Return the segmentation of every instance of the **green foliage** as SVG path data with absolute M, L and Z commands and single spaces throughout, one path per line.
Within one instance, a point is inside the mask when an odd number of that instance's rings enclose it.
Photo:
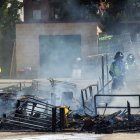
M 0 66 L 5 68 L 2 68 L 4 73 L 6 74 L 9 73 L 10 65 L 11 60 L 12 52 L 13 43 L 15 39 L 15 26 L 17 22 L 20 22 L 20 15 L 19 10 L 23 7 L 23 3 L 18 1 L 19 0 L 0 0 Z
M 119 0 L 121 1 L 117 0 L 113 0 L 109 2 L 111 3 L 110 4 L 109 9 L 107 9 L 104 15 L 102 22 L 106 29 L 107 29 L 111 28 L 114 24 L 115 23 L 119 22 L 120 20 L 124 19 L 124 13 L 128 12 L 129 11 L 128 7 L 126 11 L 126 7 L 128 3 L 127 1 L 129 0 L 121 0 L 123 1 Z
M 15 23 L 21 20 L 20 19 L 19 9 L 21 9 L 23 5 L 23 3 L 22 3 L 17 0 L 5 0 L 1 3 L 0 8 L 0 30 L 4 33 L 8 32 L 6 31 L 10 29 L 14 30 L 12 29 L 15 27 Z

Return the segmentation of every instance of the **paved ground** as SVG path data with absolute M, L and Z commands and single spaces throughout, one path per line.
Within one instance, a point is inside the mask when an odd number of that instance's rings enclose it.
M 48 133 L 49 134 L 43 133 L 21 132 L 16 133 L 8 132 L 0 132 L 0 139 L 3 140 L 139 140 L 140 138 L 140 134 L 128 134 L 124 133 L 110 134 L 104 135 L 106 134 L 101 135 L 97 135 L 90 133 L 64 133 L 66 134 L 62 133 L 61 134 L 59 133 L 54 134 Z

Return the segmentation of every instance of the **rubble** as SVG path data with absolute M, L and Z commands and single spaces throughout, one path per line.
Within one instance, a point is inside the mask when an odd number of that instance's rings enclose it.
M 69 114 L 65 114 L 64 110 L 59 111 L 61 110 L 59 109 L 65 109 L 65 107 L 59 107 L 48 104 L 47 104 L 39 99 L 38 99 L 31 97 L 27 97 L 17 101 L 17 102 L 15 111 L 8 115 L 7 114 L 3 114 L 3 118 L 1 119 L 0 128 L 2 130 L 14 130 L 12 129 L 18 130 L 22 130 L 29 129 L 37 131 L 62 131 L 69 130 L 83 132 L 93 132 L 97 134 L 106 133 L 112 133 L 125 131 L 129 132 L 133 131 L 140 130 L 140 115 L 132 115 L 131 113 L 131 109 L 130 104 L 131 103 L 127 102 L 127 107 L 123 111 L 119 110 L 119 111 L 112 113 L 114 114 L 105 115 L 105 112 L 101 115 L 92 116 L 87 114 L 81 114 L 73 113 L 72 111 L 66 112 Z
M 93 132 L 97 134 L 107 133 L 126 132 L 139 132 L 140 128 L 140 115 L 136 114 L 131 114 L 131 109 L 134 108 L 140 108 L 140 107 L 131 107 L 130 103 L 128 100 L 125 107 L 118 107 L 124 109 L 119 110 L 111 114 L 106 114 L 107 109 L 112 107 L 105 103 L 105 106 L 101 106 L 99 107 L 96 103 L 96 97 L 100 96 L 112 96 L 116 97 L 117 95 L 108 95 L 96 94 L 94 96 L 92 92 L 94 85 L 98 92 L 97 84 L 87 87 L 90 88 L 89 92 L 82 90 L 81 95 L 82 93 L 81 106 L 83 102 L 83 107 L 76 111 L 72 110 L 69 106 L 62 106 L 58 105 L 58 106 L 50 104 L 48 101 L 40 96 L 38 97 L 32 94 L 28 95 L 29 94 L 22 95 L 18 99 L 15 93 L 22 89 L 15 89 L 15 87 L 11 90 L 5 90 L 1 95 L 1 99 L 6 100 L 11 100 L 16 102 L 14 109 L 8 113 L 4 113 L 0 121 L 0 131 L 2 130 L 9 131 L 13 130 L 17 131 L 21 130 L 22 131 L 26 130 L 52 132 L 63 132 L 67 131 L 80 132 Z M 31 88 L 34 93 L 40 91 L 37 88 L 37 91 L 34 83 L 33 87 L 23 88 L 24 91 L 28 90 L 27 93 L 31 92 Z M 104 109 L 102 114 L 97 113 L 97 108 L 105 108 Z M 90 108 L 90 105 L 88 101 L 93 102 L 94 108 Z M 123 97 L 126 96 L 133 96 L 131 95 L 118 95 Z M 84 109 L 89 109 L 88 114 Z M 132 95 L 134 96 L 138 96 L 140 95 Z M 53 83 L 54 88 L 55 83 Z M 84 99 L 84 95 L 86 95 L 85 97 Z M 68 83 L 62 83 L 67 84 Z
M 134 119 L 130 120 L 127 118 L 129 118 L 127 113 L 123 114 L 123 116 L 121 116 L 119 115 L 123 112 L 121 110 L 110 115 L 102 116 L 103 115 L 99 115 L 92 117 L 94 116 L 81 116 L 77 118 L 75 118 L 75 122 L 79 122 L 77 123 L 72 125 L 72 127 L 76 127 L 75 126 L 78 128 L 79 126 L 79 131 L 84 132 L 95 132 L 97 134 L 107 133 L 124 132 L 131 132 L 140 130 L 140 115 L 132 115 L 130 116 Z
M 34 98 L 29 96 L 27 97 L 22 98 L 19 100 L 17 100 L 16 109 L 12 112 L 9 114 L 3 114 L 3 118 L 1 120 L 1 125 L 0 123 L 1 129 L 14 129 L 16 130 L 21 129 L 19 130 L 29 129 L 39 131 L 58 131 L 63 128 L 62 127 L 64 122 L 63 114 L 64 108 L 59 107 L 59 108 L 52 105 L 46 103 L 36 98 Z

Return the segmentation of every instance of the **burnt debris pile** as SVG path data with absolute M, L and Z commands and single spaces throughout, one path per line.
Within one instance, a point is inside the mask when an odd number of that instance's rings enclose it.
M 75 86 L 65 82 L 66 83 L 59 82 L 51 81 L 51 85 L 46 89 L 40 86 L 40 83 L 34 83 L 27 87 L 21 87 L 21 85 L 17 87 L 9 87 L 2 90 L 0 95 L 1 112 L 0 127 L 0 131 L 9 131 L 13 130 L 18 131 L 29 130 L 33 131 L 58 132 L 66 132 L 70 131 L 75 132 L 93 132 L 99 134 L 104 133 L 127 132 L 140 132 L 140 115 L 137 113 L 132 113 L 131 109 L 135 109 L 139 110 L 140 106 L 140 100 L 138 106 L 133 106 L 127 99 L 126 105 L 122 106 L 111 106 L 110 102 L 114 98 L 119 98 L 123 99 L 125 97 L 129 97 L 129 99 L 133 97 L 140 99 L 140 95 L 139 94 L 131 95 L 113 94 L 115 95 L 109 94 L 99 94 L 98 84 L 91 85 L 84 89 L 78 91 L 81 91 L 81 98 L 73 101 L 77 101 L 79 101 L 80 107 L 75 110 L 71 108 L 70 103 L 72 102 L 74 97 L 71 95 L 75 95 L 77 90 Z M 59 105 L 60 98 L 66 99 L 60 104 Z M 107 113 L 109 109 L 113 109 L 113 113 Z M 56 92 L 62 95 L 60 97 L 56 96 Z M 94 87 L 97 94 L 93 94 Z M 75 102 L 72 105 L 76 107 Z M 99 103 L 100 100 L 103 103 Z M 119 109 L 117 111 L 114 109 Z
M 128 115 L 128 112 L 126 111 L 122 111 L 120 110 L 112 114 L 104 116 L 103 115 L 91 116 L 88 115 L 82 116 L 76 115 L 75 122 L 79 121 L 78 122 L 78 124 L 80 125 L 74 124 L 75 126 L 77 125 L 77 129 L 79 126 L 79 130 L 82 132 L 95 132 L 97 134 L 107 133 L 124 132 L 139 132 L 140 130 L 140 115 Z
M 120 110 L 108 115 L 102 114 L 104 115 L 94 115 L 92 116 L 88 114 L 82 114 L 71 111 L 69 107 L 65 106 L 57 106 L 51 105 L 47 103 L 42 99 L 38 99 L 35 97 L 27 96 L 25 96 L 20 99 L 18 99 L 16 105 L 16 109 L 9 114 L 3 114 L 0 125 L 1 130 L 23 130 L 28 129 L 37 131 L 54 132 L 66 132 L 70 131 L 77 132 L 94 132 L 98 134 L 104 133 L 125 132 L 135 132 L 140 130 L 140 115 L 132 114 L 131 113 L 131 107 L 129 102 L 127 100 L 127 105 L 125 109 L 122 111 Z
M 64 116 L 66 108 L 67 107 L 57 106 L 57 107 L 44 102 L 43 100 L 39 99 L 36 98 L 38 97 L 25 96 L 20 99 L 18 99 L 16 104 L 16 108 L 14 111 L 7 115 L 8 114 L 3 114 L 3 116 L 1 119 L 1 123 L 0 125 L 2 130 L 23 130 L 28 129 L 38 131 L 48 131 L 46 132 L 53 131 L 60 131 L 64 126 L 65 120 Z

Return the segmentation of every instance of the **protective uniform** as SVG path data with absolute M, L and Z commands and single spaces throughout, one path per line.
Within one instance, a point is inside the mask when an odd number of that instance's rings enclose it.
M 126 80 L 128 81 L 132 81 L 130 82 L 135 81 L 137 80 L 135 79 L 139 79 L 139 73 L 140 71 L 139 66 L 135 61 L 135 56 L 132 54 L 128 54 L 126 60 L 125 67 L 126 65 L 126 73 L 127 75 Z
M 76 60 L 74 64 L 72 74 L 72 78 L 76 79 L 80 79 L 82 75 L 82 61 L 80 57 L 79 57 L 77 58 L 76 59 Z
M 126 59 L 128 65 L 132 65 L 135 61 L 135 58 L 133 54 L 128 54 L 127 58 Z
M 124 83 L 125 73 L 125 63 L 123 61 L 123 57 L 124 57 L 122 52 L 117 52 L 115 55 L 114 60 L 115 61 L 111 63 L 113 64 L 111 64 L 109 72 L 111 76 L 113 81 L 112 82 L 112 89 L 117 89 L 123 87 Z

